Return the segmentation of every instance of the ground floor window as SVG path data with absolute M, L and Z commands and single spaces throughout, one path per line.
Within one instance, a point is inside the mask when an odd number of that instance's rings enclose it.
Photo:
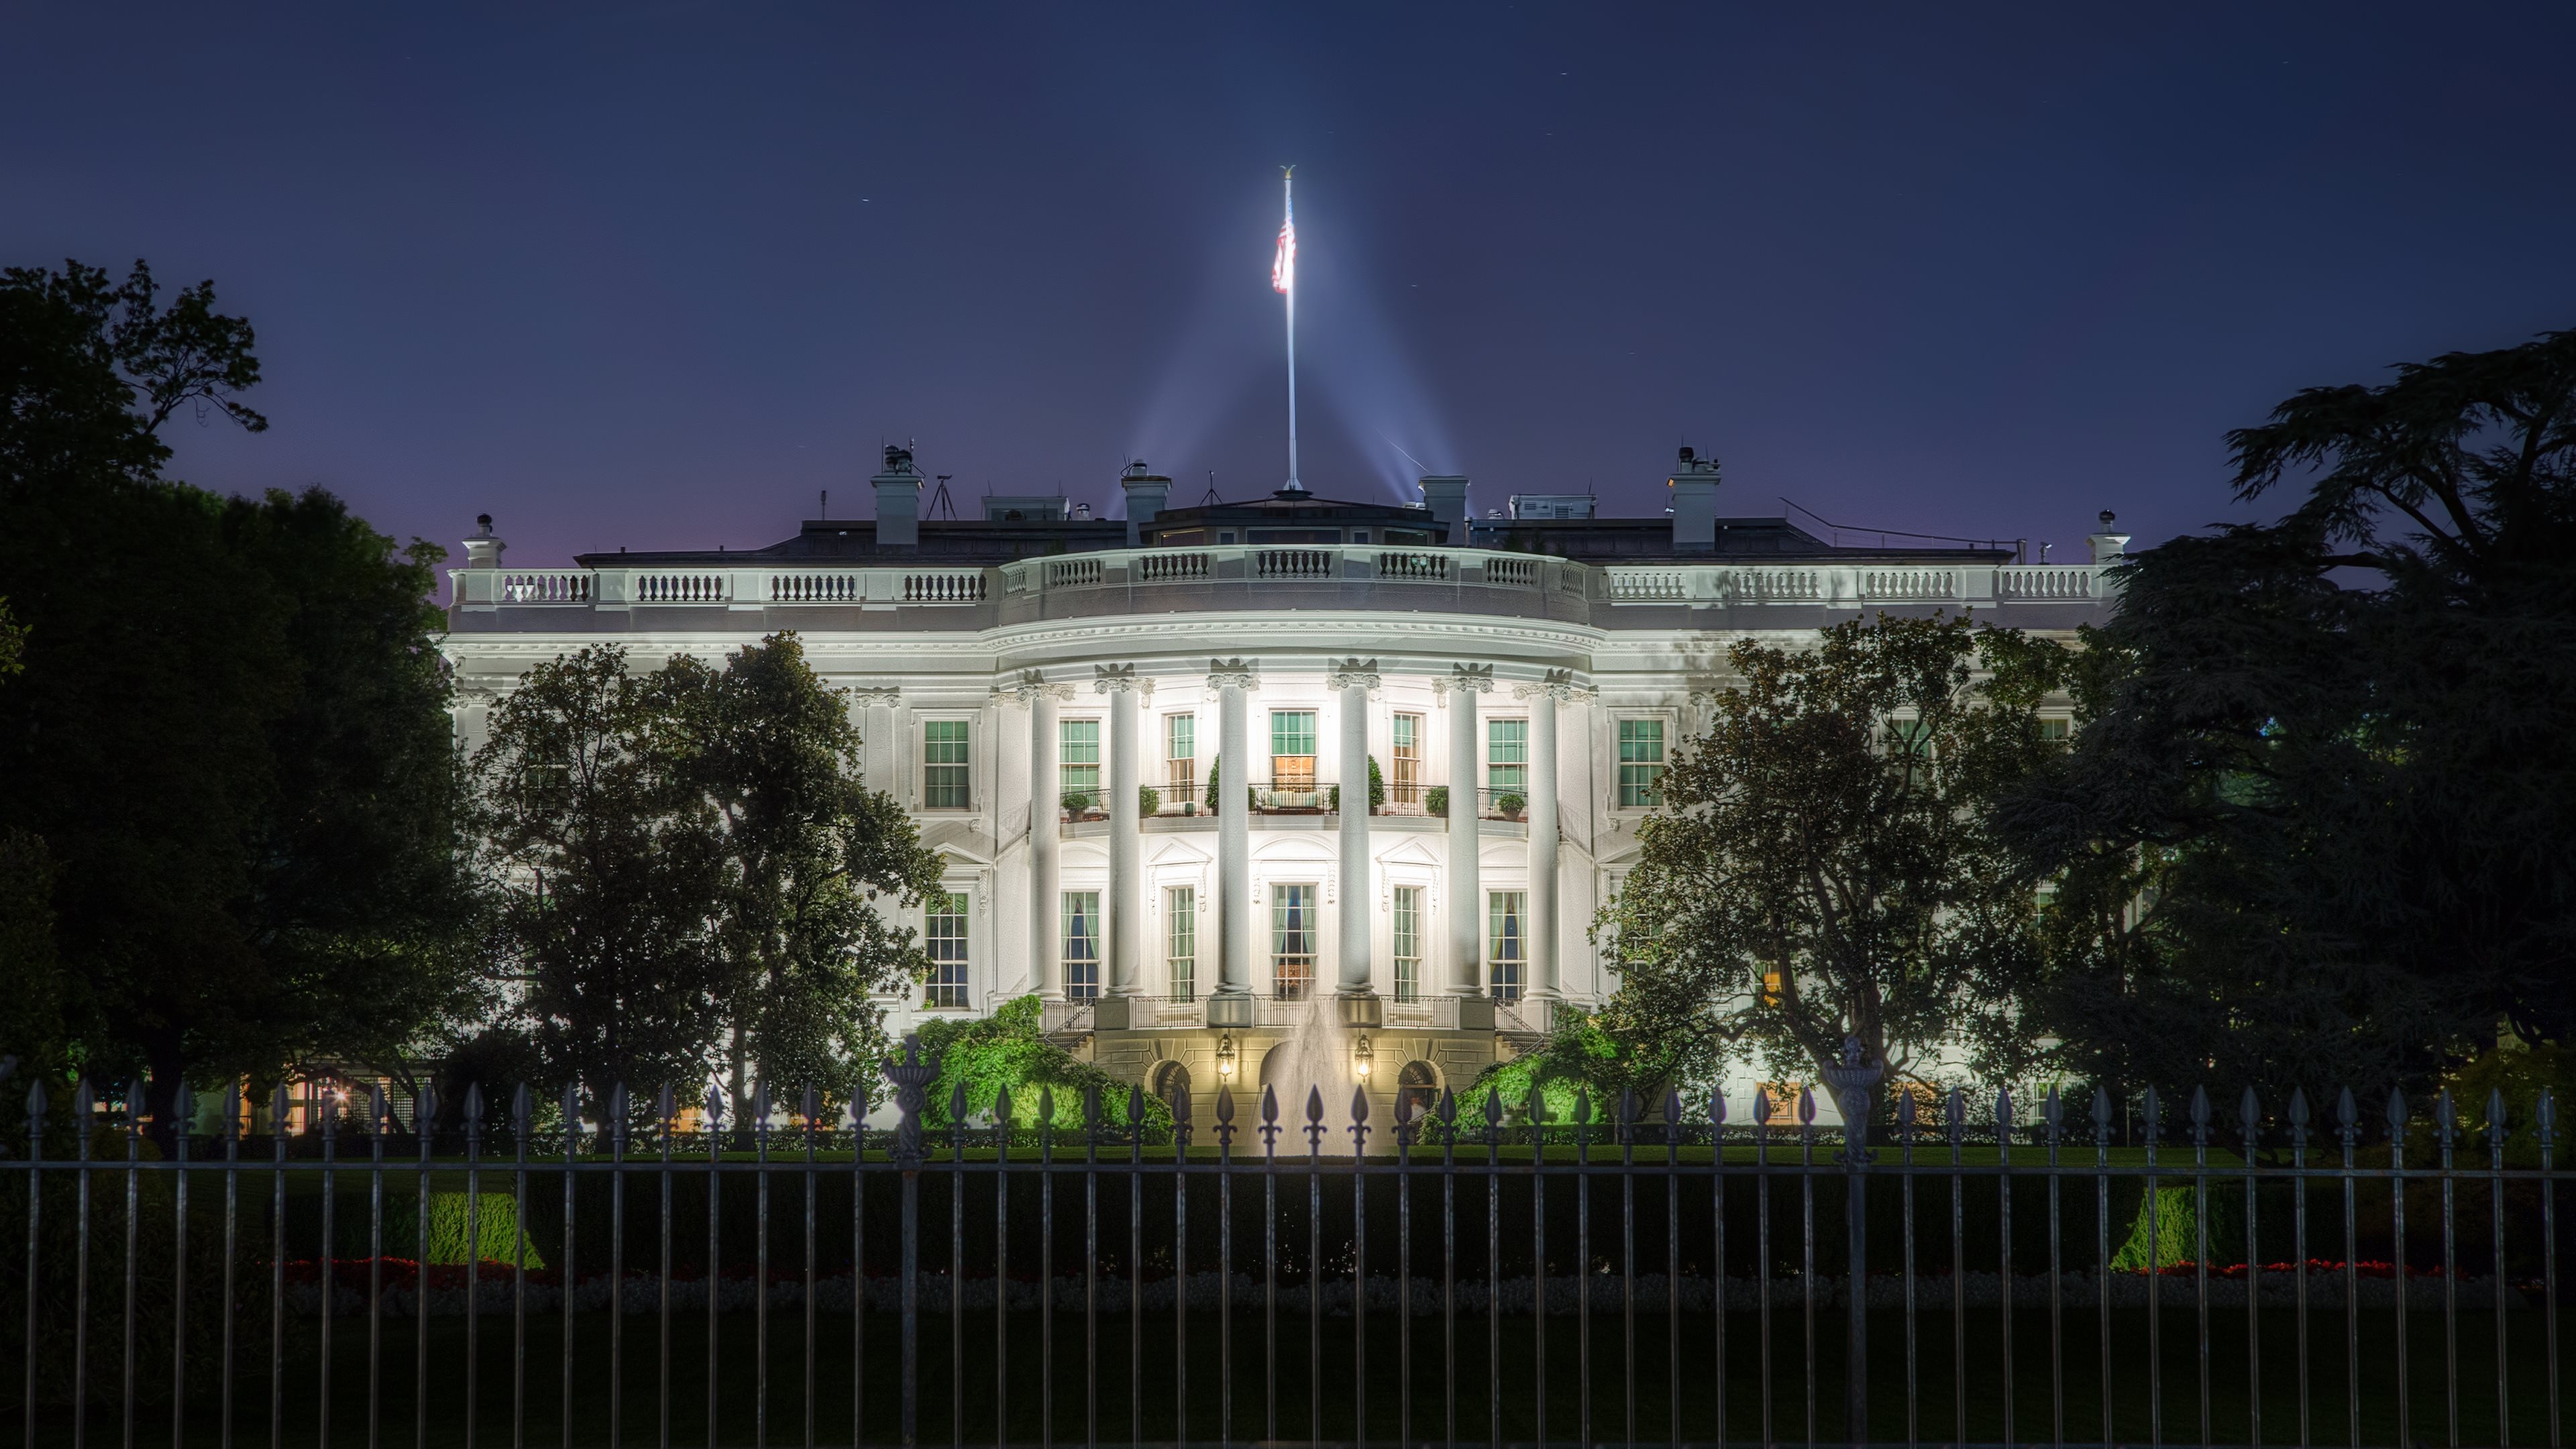
M 1522 996 L 1528 945 L 1526 930 L 1527 893 L 1523 891 L 1497 891 L 1489 893 L 1489 934 L 1488 957 L 1491 964 L 1492 995 L 1499 1000 L 1517 1000 Z
M 968 1007 L 968 968 L 969 946 L 968 901 L 965 893 L 933 892 L 925 903 L 924 945 L 932 967 L 925 983 L 925 1008 L 952 1009 Z
M 1417 1122 L 1432 1112 L 1437 1105 L 1440 1089 L 1436 1070 L 1427 1062 L 1415 1060 L 1407 1063 L 1401 1070 L 1397 1079 L 1396 1119 L 1400 1123 Z
M 1065 995 L 1070 998 L 1097 998 L 1100 993 L 1100 893 L 1096 891 L 1072 891 L 1062 893 L 1062 977 Z
M 1273 987 L 1275 996 L 1287 1000 L 1303 1000 L 1311 993 L 1314 981 L 1316 924 L 1315 919 L 1316 886 L 1312 884 L 1274 885 L 1273 889 Z

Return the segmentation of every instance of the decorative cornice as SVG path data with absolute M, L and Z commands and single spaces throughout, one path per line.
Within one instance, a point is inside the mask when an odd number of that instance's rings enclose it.
M 1491 663 L 1477 664 L 1458 663 L 1452 665 L 1452 673 L 1439 683 L 1449 689 L 1489 694 L 1495 688 L 1494 667 Z
M 1325 685 L 1329 691 L 1338 692 L 1356 688 L 1374 691 L 1382 687 L 1377 658 L 1362 660 L 1354 656 L 1329 665 Z
M 1136 692 L 1150 699 L 1154 685 L 1152 677 L 1139 677 L 1136 664 L 1130 663 L 1119 665 L 1094 665 L 1094 692 L 1105 694 Z
M 1033 669 L 1024 672 L 1018 679 L 995 685 L 992 692 L 996 700 L 1023 705 L 1033 705 L 1042 698 L 1062 702 L 1072 700 L 1075 692 L 1070 683 L 1051 683 L 1045 680 L 1041 672 Z
M 882 705 L 890 708 L 899 703 L 900 691 L 896 686 L 861 686 L 849 688 L 846 692 L 852 702 L 862 707 Z
M 1238 657 L 1231 659 L 1210 658 L 1206 684 L 1211 691 L 1233 688 L 1257 692 L 1259 682 L 1254 662 Z
M 1511 693 L 1515 699 L 1528 700 L 1543 696 L 1562 702 L 1591 698 L 1598 692 L 1589 686 L 1576 683 L 1570 670 L 1552 669 L 1545 672 L 1541 681 L 1516 683 Z

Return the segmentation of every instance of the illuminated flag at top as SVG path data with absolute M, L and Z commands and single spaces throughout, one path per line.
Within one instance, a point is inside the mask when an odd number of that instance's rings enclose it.
M 1293 201 L 1287 210 L 1278 239 L 1273 272 L 1274 290 L 1285 294 L 1293 292 L 1295 276 L 1296 242 L 1293 220 Z

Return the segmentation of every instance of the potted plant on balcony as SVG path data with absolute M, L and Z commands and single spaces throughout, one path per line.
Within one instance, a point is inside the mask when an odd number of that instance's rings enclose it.
M 1159 814 L 1161 803 L 1161 793 L 1154 787 L 1148 785 L 1139 787 L 1139 817 L 1150 817 Z
M 1427 814 L 1437 817 L 1444 817 L 1448 814 L 1449 798 L 1449 791 L 1447 786 L 1433 786 L 1424 791 L 1424 807 Z
M 1520 794 L 1507 792 L 1497 797 L 1495 803 L 1498 811 L 1505 819 L 1517 821 L 1521 819 L 1526 806 L 1526 798 Z
M 1369 785 L 1369 813 L 1373 815 L 1382 813 L 1386 798 L 1386 787 L 1377 761 L 1372 756 L 1368 763 Z M 1341 807 L 1341 787 L 1337 783 L 1328 790 L 1328 810 L 1337 814 Z
M 1085 819 L 1092 802 L 1090 796 L 1085 792 L 1065 792 L 1060 801 L 1064 813 L 1063 818 L 1070 822 Z

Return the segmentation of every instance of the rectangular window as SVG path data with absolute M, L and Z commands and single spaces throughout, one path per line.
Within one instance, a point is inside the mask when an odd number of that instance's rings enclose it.
M 1528 720 L 1496 719 L 1488 721 L 1487 742 L 1488 753 L 1487 786 L 1490 793 L 1485 803 L 1490 810 L 1505 795 L 1526 796 L 1528 780 Z
M 1273 994 L 1284 1000 L 1304 1000 L 1311 994 L 1314 980 L 1316 941 L 1315 905 L 1317 888 L 1313 884 L 1273 885 Z
M 1169 993 L 1174 999 L 1185 1000 L 1195 997 L 1195 892 L 1193 887 L 1171 887 L 1165 891 L 1167 929 L 1167 957 L 1169 972 Z
M 1623 719 L 1618 723 L 1618 804 L 1620 808 L 1653 808 L 1661 805 L 1660 780 L 1665 764 L 1664 722 L 1657 719 Z
M 1177 714 L 1167 717 L 1165 728 L 1165 753 L 1167 764 L 1167 802 L 1174 806 L 1197 803 L 1195 761 L 1195 719 L 1191 714 Z
M 1062 977 L 1065 995 L 1070 998 L 1096 998 L 1100 993 L 1100 893 L 1070 891 L 1062 893 Z
M 1929 761 L 1932 753 L 1928 724 L 1920 720 L 1891 720 L 1885 729 L 1889 752 L 1904 759 L 1905 778 L 1909 785 L 1925 783 L 1929 777 Z
M 1316 760 L 1316 714 L 1310 711 L 1274 711 L 1271 715 L 1271 776 L 1273 788 L 1282 791 L 1307 791 L 1315 788 Z
M 924 809 L 969 809 L 969 720 L 931 720 L 924 723 L 923 802 Z
M 1528 959 L 1527 922 L 1527 893 L 1522 891 L 1489 891 L 1489 954 L 1493 996 L 1503 1000 L 1518 1000 L 1523 993 L 1525 965 Z
M 1394 775 L 1391 785 L 1393 804 L 1418 808 L 1422 802 L 1422 715 L 1399 713 L 1392 716 L 1392 752 Z
M 1079 796 L 1084 803 L 1076 809 L 1098 807 L 1104 804 L 1101 795 L 1100 721 L 1096 720 L 1061 720 L 1059 730 L 1059 793 L 1068 799 Z
M 1395 996 L 1400 1003 L 1420 1000 L 1420 922 L 1422 887 L 1400 886 L 1392 889 L 1392 948 Z
M 2043 717 L 2038 722 L 2039 736 L 2042 741 L 2062 748 L 2071 743 L 2072 731 L 2072 719 L 2065 717 Z
M 933 1009 L 955 1009 L 968 1007 L 968 897 L 962 893 L 934 892 L 925 901 L 924 946 L 932 964 L 926 983 L 924 1006 Z

